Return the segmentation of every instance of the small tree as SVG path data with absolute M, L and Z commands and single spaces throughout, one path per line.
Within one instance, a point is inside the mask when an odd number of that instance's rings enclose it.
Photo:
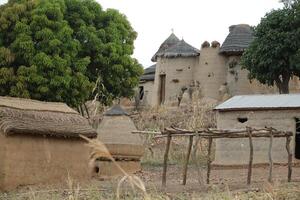
M 249 70 L 249 79 L 256 79 L 263 84 L 266 84 L 272 86 L 275 84 L 278 88 L 280 93 L 289 93 L 289 82 L 292 77 L 300 75 L 300 65 L 298 61 L 300 53 L 300 7 L 298 2 L 296 2 L 289 7 L 284 7 L 284 8 L 272 11 L 265 16 L 254 30 L 255 39 L 254 40 L 242 56 L 242 63 L 243 67 Z

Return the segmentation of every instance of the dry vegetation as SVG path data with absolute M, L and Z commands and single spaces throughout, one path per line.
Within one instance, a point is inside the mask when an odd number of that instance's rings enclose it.
M 149 109 L 145 109 L 132 116 L 138 130 L 157 131 L 161 131 L 165 128 L 172 126 L 185 129 L 191 129 L 195 130 L 201 128 L 210 128 L 216 126 L 215 116 L 212 109 L 215 105 L 200 101 L 194 101 L 193 105 L 188 106 L 186 105 L 179 108 L 170 108 L 162 107 Z M 162 163 L 165 146 L 165 139 L 159 139 L 153 140 L 154 135 L 150 135 L 146 136 L 142 136 L 145 140 L 146 151 L 142 159 L 142 163 L 148 165 L 161 165 Z M 185 158 L 186 150 L 186 146 L 188 142 L 188 138 L 176 138 L 172 141 L 169 159 L 170 159 L 170 164 L 182 164 Z M 206 146 L 207 142 L 204 140 L 200 141 L 196 138 L 193 147 L 191 163 L 200 165 L 206 162 Z
M 169 193 L 158 191 L 154 189 L 148 191 L 148 200 L 251 200 L 299 200 L 300 196 L 300 189 L 297 182 L 290 184 L 278 184 L 272 185 L 266 184 L 260 191 L 248 191 L 242 190 L 232 191 L 221 189 L 214 185 L 210 186 L 208 190 L 204 192 L 203 191 L 185 192 Z M 102 189 L 104 188 L 99 189 L 95 184 L 88 187 L 82 188 L 77 185 L 72 186 L 68 189 L 44 189 L 40 190 L 37 188 L 30 188 L 8 193 L 0 193 L 0 199 L 7 200 L 72 200 L 112 200 L 117 199 L 113 183 L 111 183 L 110 188 Z M 139 200 L 143 199 L 143 195 L 128 189 L 124 191 L 119 199 L 130 200 Z
M 298 183 L 284 183 L 276 182 L 273 184 L 264 183 L 259 189 L 250 190 L 237 188 L 232 190 L 226 184 L 222 186 L 213 184 L 208 186 L 204 185 L 198 189 L 181 189 L 173 188 L 173 190 L 166 192 L 160 188 L 160 182 L 156 183 L 153 177 L 157 177 L 156 182 L 160 180 L 159 174 L 161 170 L 161 166 L 164 149 L 164 139 L 157 140 L 153 140 L 153 134 L 146 136 L 140 136 L 145 138 L 146 153 L 143 158 L 142 162 L 145 173 L 138 174 L 145 183 L 141 183 L 139 179 L 124 173 L 124 178 L 120 177 L 109 181 L 102 181 L 94 180 L 88 183 L 78 185 L 70 179 L 66 180 L 67 183 L 65 187 L 35 186 L 23 187 L 15 191 L 7 193 L 0 193 L 0 199 L 23 200 L 23 199 L 34 200 L 42 200 L 46 199 L 57 200 L 104 200 L 119 199 L 138 200 L 142 199 L 151 200 L 196 200 L 200 199 L 209 200 L 246 200 L 251 199 L 256 200 L 296 200 L 300 199 L 300 188 Z M 152 109 L 146 109 L 131 115 L 136 125 L 139 130 L 159 131 L 172 125 L 182 128 L 191 129 L 215 127 L 215 118 L 211 109 L 213 105 L 198 101 L 191 106 L 184 106 L 178 109 L 168 109 L 163 107 Z M 202 141 L 196 140 L 193 147 L 191 164 L 190 168 L 196 169 L 194 172 L 198 178 L 200 184 L 201 175 L 206 163 L 206 141 Z M 173 140 L 170 153 L 170 165 L 180 168 L 185 156 L 187 142 L 184 138 Z M 109 158 L 113 159 L 101 144 L 90 143 L 94 149 L 96 154 L 106 154 Z M 152 173 L 152 177 L 145 177 L 148 173 Z M 175 171 L 175 176 L 180 176 L 178 171 Z M 146 185 L 147 191 L 143 190 L 144 184 Z

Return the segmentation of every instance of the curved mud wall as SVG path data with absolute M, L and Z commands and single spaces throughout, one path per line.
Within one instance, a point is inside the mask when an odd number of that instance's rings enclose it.
M 16 135 L 6 137 L 2 135 L 0 137 L 0 158 L 1 162 L 0 167 L 0 190 L 10 190 L 20 186 L 36 184 L 66 183 L 69 175 L 73 180 L 78 181 L 86 180 L 90 178 L 89 159 L 89 150 L 82 139 L 68 139 L 32 136 Z M 6 151 L 1 151 L 4 147 Z

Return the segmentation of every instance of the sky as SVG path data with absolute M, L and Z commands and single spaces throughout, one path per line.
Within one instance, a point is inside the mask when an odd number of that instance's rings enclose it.
M 179 39 L 183 39 L 193 46 L 199 49 L 202 43 L 206 40 L 210 42 L 216 40 L 222 43 L 225 39 L 229 31 L 229 26 L 236 24 L 244 24 L 257 25 L 265 14 L 273 9 L 283 7 L 279 0 L 96 0 L 101 4 L 104 9 L 109 8 L 113 8 L 118 9 L 121 13 L 125 14 L 133 27 L 138 34 L 135 44 L 135 49 L 133 57 L 137 58 L 142 65 L 146 68 L 153 64 L 150 59 L 158 49 L 162 42 L 172 33 L 172 28 Z
M 117 9 L 122 13 L 126 15 L 132 26 L 138 34 L 135 44 L 135 49 L 133 57 L 137 58 L 140 63 L 146 68 L 153 64 L 151 58 L 165 39 L 174 31 L 175 35 L 184 40 L 193 46 L 199 49 L 202 43 L 206 40 L 210 42 L 216 40 L 222 43 L 228 34 L 228 29 L 230 25 L 239 24 L 244 24 L 257 25 L 265 14 L 273 9 L 283 7 L 279 0 L 95 0 L 101 4 L 104 9 L 111 8 Z M 5 2 L 8 0 L 0 0 L 0 4 Z

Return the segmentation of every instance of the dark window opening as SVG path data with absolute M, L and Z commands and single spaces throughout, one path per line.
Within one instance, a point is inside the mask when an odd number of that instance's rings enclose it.
M 248 118 L 237 118 L 240 123 L 244 123 L 248 121 Z
M 165 92 L 166 79 L 166 75 L 165 74 L 161 74 L 163 75 L 160 75 L 160 83 L 159 98 L 159 103 L 160 105 L 164 104 L 165 100 L 165 94 L 166 90 Z
M 95 166 L 94 168 L 94 172 L 98 174 L 100 170 L 98 166 Z
M 141 86 L 139 88 L 139 99 L 142 100 L 144 96 L 144 88 L 145 87 Z
M 295 126 L 296 131 L 295 136 L 295 157 L 296 159 L 300 159 L 300 120 L 299 118 L 295 118 L 295 122 L 296 128 Z

